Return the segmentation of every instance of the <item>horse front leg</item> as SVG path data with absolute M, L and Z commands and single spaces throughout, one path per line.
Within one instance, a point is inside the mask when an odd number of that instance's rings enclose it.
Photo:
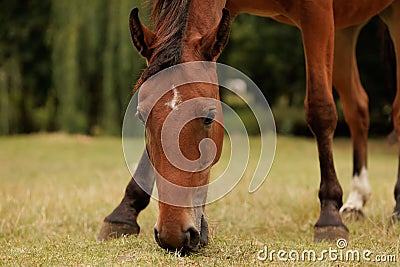
M 392 111 L 393 121 L 395 132 L 397 137 L 397 141 L 399 154 L 399 166 L 398 170 L 397 181 L 395 185 L 394 195 L 396 203 L 393 216 L 393 220 L 400 220 L 400 0 L 393 1 L 395 2 L 380 14 L 382 19 L 388 27 L 390 35 L 392 39 L 394 46 L 396 56 L 397 82 L 397 87 L 396 96 L 392 106 Z
M 337 178 L 334 166 L 332 151 L 332 143 L 334 131 L 337 123 L 337 118 L 336 109 L 332 94 L 332 72 L 334 45 L 334 35 L 333 0 L 327 1 L 301 1 L 302 9 L 299 21 L 302 32 L 304 46 L 306 59 L 307 83 L 307 89 L 305 103 L 306 116 L 308 125 L 314 135 L 317 142 L 319 158 L 321 180 L 319 194 L 321 209 L 319 218 L 314 228 L 314 241 L 319 242 L 324 240 L 329 241 L 333 241 L 340 238 L 348 239 L 348 229 L 343 223 L 340 215 L 339 210 L 342 205 L 342 189 Z
M 150 198 L 150 194 L 154 185 L 154 171 L 146 150 L 143 153 L 137 168 L 131 180 L 126 188 L 124 197 L 118 206 L 114 209 L 112 213 L 105 218 L 102 226 L 97 238 L 98 241 L 104 241 L 112 238 L 116 238 L 125 235 L 136 235 L 140 233 L 140 228 L 137 222 L 137 215 L 149 204 Z

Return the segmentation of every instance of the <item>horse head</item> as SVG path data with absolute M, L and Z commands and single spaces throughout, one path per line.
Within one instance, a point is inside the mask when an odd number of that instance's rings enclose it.
M 129 22 L 133 45 L 147 61 L 147 66 L 138 81 L 135 89 L 139 89 L 139 96 L 137 114 L 144 124 L 146 133 L 146 148 L 155 173 L 159 204 L 159 216 L 154 229 L 156 242 L 162 247 L 171 250 L 196 251 L 201 246 L 208 243 L 208 228 L 204 213 L 204 206 L 207 196 L 207 185 L 210 179 L 210 169 L 220 158 L 224 133 L 222 111 L 219 96 L 216 68 L 204 62 L 215 62 L 220 55 L 229 38 L 230 22 L 229 12 L 219 4 L 203 1 L 173 1 L 169 3 L 158 1 L 155 5 L 153 12 L 155 27 L 153 32 L 139 21 L 138 9 L 132 9 Z M 198 12 L 190 12 L 194 8 L 198 9 L 205 8 L 204 12 L 215 12 L 206 6 L 207 3 L 217 10 L 212 16 L 198 16 Z M 193 66 L 189 62 L 197 62 Z

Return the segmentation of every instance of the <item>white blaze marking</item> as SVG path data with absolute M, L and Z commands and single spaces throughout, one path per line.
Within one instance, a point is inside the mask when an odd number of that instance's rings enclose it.
M 347 209 L 352 210 L 357 210 L 361 211 L 363 206 L 368 199 L 369 199 L 371 192 L 370 185 L 368 179 L 368 173 L 367 168 L 363 167 L 360 172 L 359 175 L 355 175 L 353 178 L 351 182 L 351 190 L 348 198 L 345 204 L 341 207 L 340 212 L 342 212 Z
M 179 93 L 176 87 L 174 85 L 172 90 L 173 92 L 173 97 L 171 101 L 166 103 L 166 105 L 170 107 L 171 109 L 175 109 L 177 104 L 180 102 L 180 98 Z

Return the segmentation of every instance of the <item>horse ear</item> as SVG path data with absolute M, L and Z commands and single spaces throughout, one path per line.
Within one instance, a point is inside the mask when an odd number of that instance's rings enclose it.
M 138 50 L 139 54 L 146 58 L 149 61 L 153 51 L 152 50 L 151 46 L 154 41 L 154 37 L 155 37 L 154 33 L 141 23 L 139 19 L 138 12 L 138 8 L 133 8 L 130 14 L 129 23 L 132 42 L 136 49 Z
M 230 15 L 228 10 L 224 8 L 222 11 L 222 16 L 221 20 L 217 26 L 209 31 L 201 40 L 201 52 L 203 56 L 204 56 L 206 60 L 215 61 L 220 55 L 222 51 L 226 45 L 229 39 L 229 36 L 231 24 L 231 20 Z

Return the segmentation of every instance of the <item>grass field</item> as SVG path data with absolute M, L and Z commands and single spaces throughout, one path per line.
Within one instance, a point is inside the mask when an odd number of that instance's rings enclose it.
M 259 261 L 256 257 L 266 245 L 269 250 L 297 251 L 314 250 L 318 255 L 329 248 L 337 249 L 336 244 L 312 244 L 312 230 L 319 214 L 319 204 L 317 196 L 319 176 L 316 148 L 313 139 L 279 137 L 275 159 L 270 174 L 260 190 L 253 194 L 247 193 L 249 180 L 246 176 L 230 194 L 207 207 L 207 214 L 210 227 L 210 244 L 198 253 L 185 257 L 166 252 L 158 247 L 153 237 L 153 229 L 157 216 L 157 205 L 154 200 L 138 219 L 143 232 L 137 237 L 129 237 L 98 244 L 95 239 L 103 219 L 119 202 L 130 177 L 124 162 L 120 138 L 92 138 L 84 136 L 72 136 L 61 134 L 0 137 L 0 266 L 49 266 L 99 266 L 120 265 L 143 266 L 253 266 L 257 265 L 290 266 L 366 266 L 376 266 L 378 262 L 351 261 L 344 258 L 334 261 L 326 257 L 324 261 L 301 260 L 285 262 L 278 259 L 276 253 L 272 260 Z M 395 147 L 389 147 L 384 140 L 371 140 L 369 144 L 369 170 L 373 193 L 370 201 L 365 208 L 366 220 L 359 222 L 347 222 L 351 237 L 348 246 L 343 250 L 371 251 L 369 258 L 374 261 L 394 254 L 399 263 L 399 247 L 400 225 L 390 225 L 390 218 L 394 205 L 393 193 L 398 159 Z M 336 169 L 347 197 L 352 167 L 351 145 L 349 139 L 336 139 L 334 146 Z M 385 262 L 382 266 L 399 264 Z

